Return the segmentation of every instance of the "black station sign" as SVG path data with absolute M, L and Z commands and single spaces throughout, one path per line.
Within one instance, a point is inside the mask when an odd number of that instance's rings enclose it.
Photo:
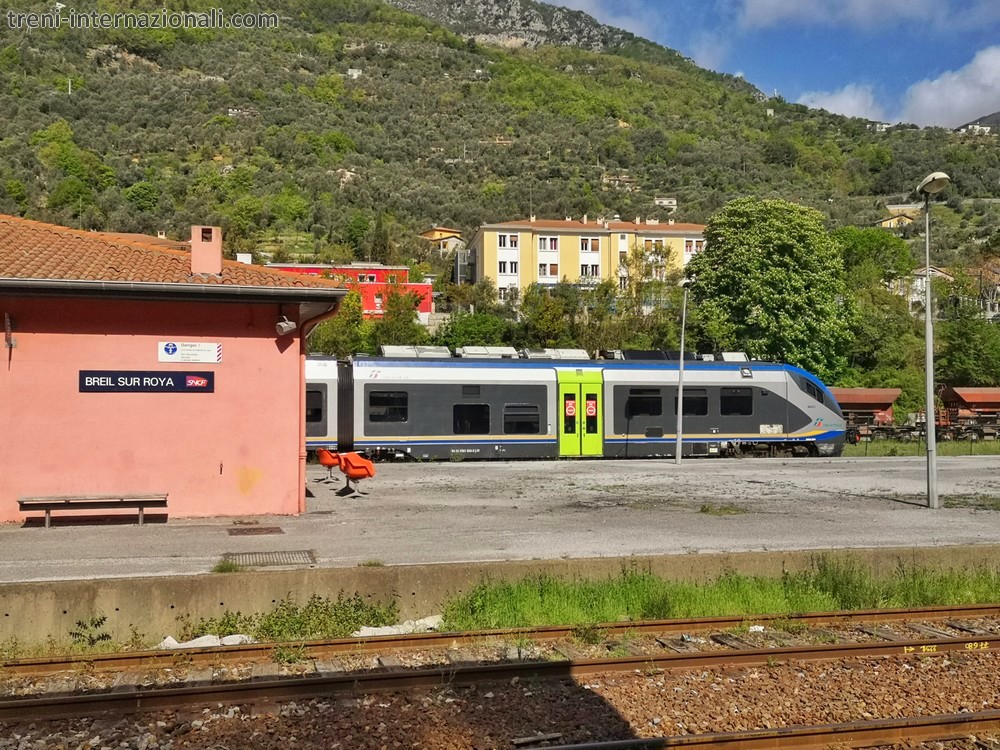
M 97 393 L 214 393 L 214 372 L 172 371 L 120 371 L 87 370 L 79 372 L 79 391 Z

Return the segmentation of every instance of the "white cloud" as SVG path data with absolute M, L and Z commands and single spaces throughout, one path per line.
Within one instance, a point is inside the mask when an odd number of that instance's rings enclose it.
M 872 85 L 850 84 L 841 89 L 831 92 L 807 92 L 802 94 L 797 102 L 807 106 L 826 110 L 833 113 L 851 117 L 859 117 L 872 120 L 881 121 L 885 119 L 885 114 L 884 110 L 877 100 Z
M 848 25 L 858 28 L 882 29 L 887 25 L 930 24 L 938 31 L 974 28 L 1000 20 L 1000 3 L 992 0 L 888 0 L 767 0 L 742 0 L 743 6 L 739 21 L 745 28 L 765 28 L 788 22 L 810 25 Z
M 954 127 L 1000 110 L 1000 46 L 994 46 L 979 51 L 970 63 L 957 71 L 949 71 L 934 79 L 924 80 L 910 87 L 905 95 L 900 120 L 921 125 L 938 125 Z

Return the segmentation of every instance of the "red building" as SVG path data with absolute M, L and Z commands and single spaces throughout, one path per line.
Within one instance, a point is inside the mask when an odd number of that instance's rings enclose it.
M 341 280 L 349 289 L 358 291 L 361 296 L 363 313 L 366 318 L 380 318 L 383 314 L 388 294 L 414 292 L 419 299 L 417 311 L 420 322 L 426 326 L 433 308 L 432 284 L 428 282 L 409 282 L 409 268 L 405 266 L 388 266 L 377 263 L 353 263 L 345 265 L 283 263 L 270 263 L 269 268 L 312 276 L 317 276 Z

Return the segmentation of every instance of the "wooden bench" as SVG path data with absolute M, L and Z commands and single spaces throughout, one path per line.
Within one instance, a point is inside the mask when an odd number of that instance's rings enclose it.
M 18 500 L 21 512 L 38 511 L 45 511 L 45 528 L 51 527 L 51 511 L 56 510 L 84 510 L 130 508 L 137 508 L 139 526 L 144 525 L 144 509 L 148 507 L 167 507 L 167 493 L 123 493 L 108 495 L 67 496 L 24 497 Z

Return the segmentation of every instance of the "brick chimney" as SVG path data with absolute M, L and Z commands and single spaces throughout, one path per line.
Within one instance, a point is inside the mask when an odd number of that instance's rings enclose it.
M 221 227 L 204 226 L 191 226 L 191 271 L 193 275 L 220 275 L 222 271 L 222 232 Z

